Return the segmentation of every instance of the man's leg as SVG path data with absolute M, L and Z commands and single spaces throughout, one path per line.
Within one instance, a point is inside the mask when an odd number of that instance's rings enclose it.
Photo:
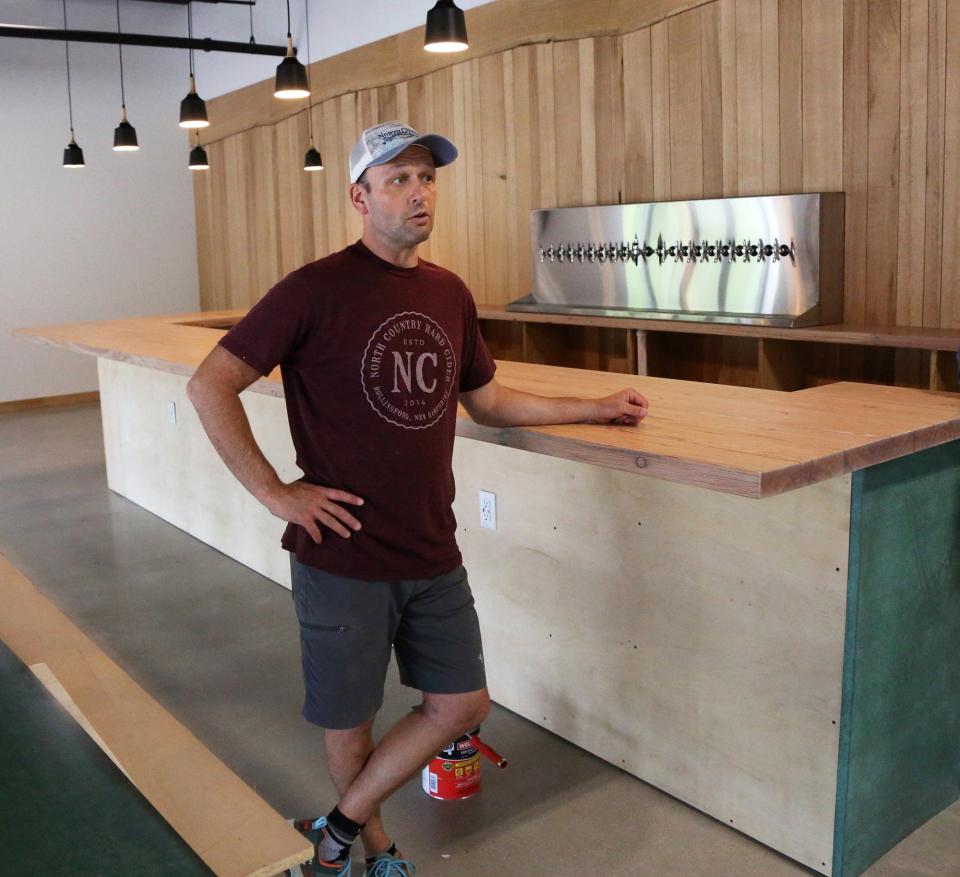
M 372 735 L 373 718 L 359 727 L 345 730 L 325 730 L 325 743 L 328 771 L 341 797 L 344 795 L 363 768 L 375 748 Z M 368 857 L 377 855 L 389 847 L 391 840 L 383 828 L 379 808 L 367 820 L 360 836 Z
M 342 795 L 338 807 L 343 814 L 357 823 L 367 823 L 368 830 L 373 819 L 380 830 L 378 814 L 381 803 L 422 768 L 441 748 L 481 723 L 489 711 L 488 689 L 484 688 L 477 691 L 459 694 L 440 694 L 424 693 L 422 704 L 395 724 L 368 756 L 362 769 Z M 362 750 L 357 748 L 353 757 L 356 763 Z

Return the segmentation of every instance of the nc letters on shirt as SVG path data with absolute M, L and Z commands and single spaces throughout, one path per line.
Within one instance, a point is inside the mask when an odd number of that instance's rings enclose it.
M 378 326 L 367 343 L 363 358 L 361 377 L 366 398 L 377 414 L 393 425 L 406 429 L 426 429 L 437 423 L 447 408 L 457 369 L 457 362 L 452 344 L 443 329 L 428 316 L 417 312 L 405 311 L 392 316 Z

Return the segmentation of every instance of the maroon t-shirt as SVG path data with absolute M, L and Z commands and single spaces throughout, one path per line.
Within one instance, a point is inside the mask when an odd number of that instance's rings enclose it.
M 452 464 L 458 393 L 482 387 L 494 377 L 495 365 L 479 331 L 476 307 L 468 288 L 454 273 L 423 260 L 414 268 L 401 268 L 384 261 L 359 242 L 299 269 L 279 281 L 219 343 L 265 376 L 280 365 L 296 459 L 308 482 L 349 491 L 365 500 L 364 506 L 345 505 L 363 527 L 346 539 L 321 524 L 323 541 L 318 545 L 300 525 L 289 524 L 281 543 L 303 563 L 340 575 L 371 580 L 430 578 L 452 570 L 463 561 L 455 539 L 456 521 L 451 507 L 455 492 Z

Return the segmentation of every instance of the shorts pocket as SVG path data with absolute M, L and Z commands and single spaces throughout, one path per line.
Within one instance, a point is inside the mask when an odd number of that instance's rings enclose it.
M 303 628 L 314 631 L 327 632 L 333 632 L 338 634 L 342 634 L 350 630 L 350 627 L 346 625 L 326 625 L 316 624 L 300 621 L 300 624 Z

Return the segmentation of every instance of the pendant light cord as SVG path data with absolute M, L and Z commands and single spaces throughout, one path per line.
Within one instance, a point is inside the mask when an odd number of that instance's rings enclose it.
M 122 41 L 118 41 L 118 45 L 120 68 L 121 91 L 122 99 L 122 107 L 125 111 L 125 95 L 123 69 L 122 52 Z M 117 24 L 118 37 L 121 36 L 120 15 L 120 0 L 116 0 Z
M 312 89 L 310 85 L 310 65 L 311 59 L 310 36 L 309 13 L 309 6 L 310 0 L 304 0 L 305 10 L 305 22 L 307 34 L 307 58 L 306 73 L 308 89 L 308 128 L 311 146 L 313 146 L 312 113 Z
M 292 35 L 291 26 L 290 3 L 289 0 L 286 0 L 286 4 L 288 27 L 287 36 L 289 39 Z
M 188 22 L 188 37 L 192 42 L 192 2 L 187 2 Z M 189 66 L 190 76 L 194 78 L 194 52 L 192 46 L 189 50 Z
M 248 6 L 249 13 L 250 29 L 250 36 L 249 41 L 252 46 L 255 42 L 253 20 L 253 3 Z
M 71 138 L 73 139 L 74 135 L 74 128 L 72 108 L 71 81 L 70 72 L 69 49 L 69 41 L 65 40 L 66 59 L 68 87 L 68 101 L 70 121 Z M 66 0 L 63 1 L 64 29 L 66 34 L 68 29 L 67 22 Z

